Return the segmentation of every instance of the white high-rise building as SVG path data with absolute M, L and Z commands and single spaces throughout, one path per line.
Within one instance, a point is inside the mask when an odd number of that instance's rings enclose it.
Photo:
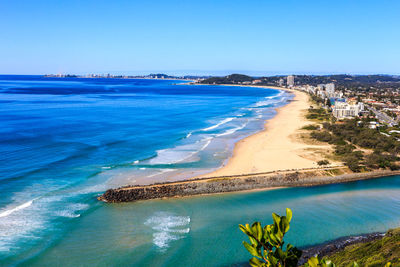
M 336 118 L 341 119 L 348 118 L 352 118 L 358 116 L 363 107 L 357 104 L 351 104 L 344 102 L 336 102 L 333 108 L 333 114 Z
M 333 83 L 328 83 L 330 84 L 326 84 L 325 89 L 326 89 L 326 93 L 327 93 L 329 97 L 334 97 L 335 93 L 335 84 Z
M 289 87 L 293 87 L 294 85 L 294 77 L 293 75 L 289 75 L 288 77 L 287 75 L 287 86 Z

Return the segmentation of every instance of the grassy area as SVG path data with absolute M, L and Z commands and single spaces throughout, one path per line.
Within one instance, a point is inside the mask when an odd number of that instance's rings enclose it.
M 381 240 L 377 240 L 365 243 L 357 244 L 347 247 L 344 250 L 327 257 L 338 266 L 352 266 L 352 264 L 355 260 L 360 266 L 373 267 L 384 266 L 386 262 L 391 262 L 393 267 L 396 266 L 400 266 L 400 228 L 398 228 L 393 230 L 389 230 L 385 237 Z
M 309 111 L 308 112 L 306 116 L 307 119 L 310 120 L 314 121 L 319 122 L 329 121 L 331 117 L 330 115 L 325 109 L 321 108 L 311 108 L 307 110 Z

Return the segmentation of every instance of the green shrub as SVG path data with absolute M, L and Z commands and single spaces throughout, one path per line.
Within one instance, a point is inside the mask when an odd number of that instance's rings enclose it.
M 339 155 L 347 155 L 352 153 L 355 148 L 355 146 L 350 144 L 347 144 L 343 145 L 336 145 L 335 149 L 335 153 Z
M 302 128 L 302 129 L 307 130 L 318 130 L 319 128 L 319 126 L 314 124 L 309 124 L 311 125 L 307 125 Z
M 314 131 L 312 132 L 311 133 L 311 137 L 319 141 L 326 142 L 330 142 L 333 138 L 333 136 L 327 131 Z
M 286 245 L 286 249 L 284 249 L 284 243 L 283 238 L 290 228 L 290 222 L 292 217 L 292 213 L 290 209 L 286 209 L 286 216 L 280 216 L 272 212 L 273 224 L 262 227 L 260 223 L 256 222 L 249 226 L 249 224 L 244 225 L 239 225 L 239 228 L 249 237 L 250 243 L 243 241 L 244 246 L 253 257 L 253 258 L 249 260 L 249 264 L 254 267 L 257 266 L 297 266 L 298 260 L 300 259 L 302 252 L 295 247 L 289 244 Z
M 320 166 L 326 165 L 329 165 L 331 163 L 327 160 L 321 160 L 316 163 Z
M 349 167 L 348 168 L 354 172 L 360 172 L 361 170 L 360 162 L 358 158 L 353 154 L 352 154 L 345 156 L 344 161 L 345 165 Z

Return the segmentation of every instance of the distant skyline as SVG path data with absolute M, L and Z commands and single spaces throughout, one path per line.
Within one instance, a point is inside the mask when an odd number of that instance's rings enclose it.
M 232 73 L 242 73 L 252 75 L 301 74 L 400 74 L 400 1 L 353 1 L 349 0 L 323 1 L 312 0 L 304 1 L 287 0 L 275 1 L 264 0 L 232 1 L 221 0 L 187 1 L 180 0 L 162 1 L 158 0 L 152 1 L 52 1 L 48 0 L 26 1 L 2 0 L 0 6 L 0 74 L 24 74 L 71 73 L 75 74 L 102 73 L 137 75 L 152 73 L 207 75 L 224 75 Z

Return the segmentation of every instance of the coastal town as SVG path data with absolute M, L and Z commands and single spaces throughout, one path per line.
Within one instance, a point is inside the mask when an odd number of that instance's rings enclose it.
M 396 135 L 400 133 L 400 128 L 397 130 L 400 120 L 400 77 L 396 76 L 378 75 L 374 75 L 370 76 L 366 75 L 333 75 L 321 76 L 299 75 L 278 76 L 266 77 L 251 77 L 246 75 L 235 74 L 224 77 L 215 77 L 206 79 L 200 78 L 195 83 L 212 84 L 235 84 L 253 86 L 277 86 L 305 92 L 307 93 L 320 103 L 322 107 L 330 113 L 339 121 L 346 119 L 359 118 L 368 118 L 370 121 L 370 128 L 378 128 L 382 127 L 382 133 L 388 135 Z M 390 127 L 389 131 L 384 131 L 385 127 Z M 328 81 L 325 83 L 318 83 L 321 81 Z
M 392 102 L 395 97 L 398 96 L 398 92 L 387 92 L 383 93 L 377 92 L 367 92 L 348 90 L 335 90 L 335 83 L 321 84 L 317 86 L 306 85 L 294 86 L 294 76 L 288 76 L 287 81 L 287 87 L 307 92 L 311 95 L 316 96 L 324 100 L 323 104 L 324 108 L 330 110 L 333 116 L 339 120 L 353 118 L 357 117 L 375 119 L 375 121 L 371 121 L 371 128 L 375 128 L 381 125 L 387 125 L 391 127 L 399 125 L 400 105 Z

